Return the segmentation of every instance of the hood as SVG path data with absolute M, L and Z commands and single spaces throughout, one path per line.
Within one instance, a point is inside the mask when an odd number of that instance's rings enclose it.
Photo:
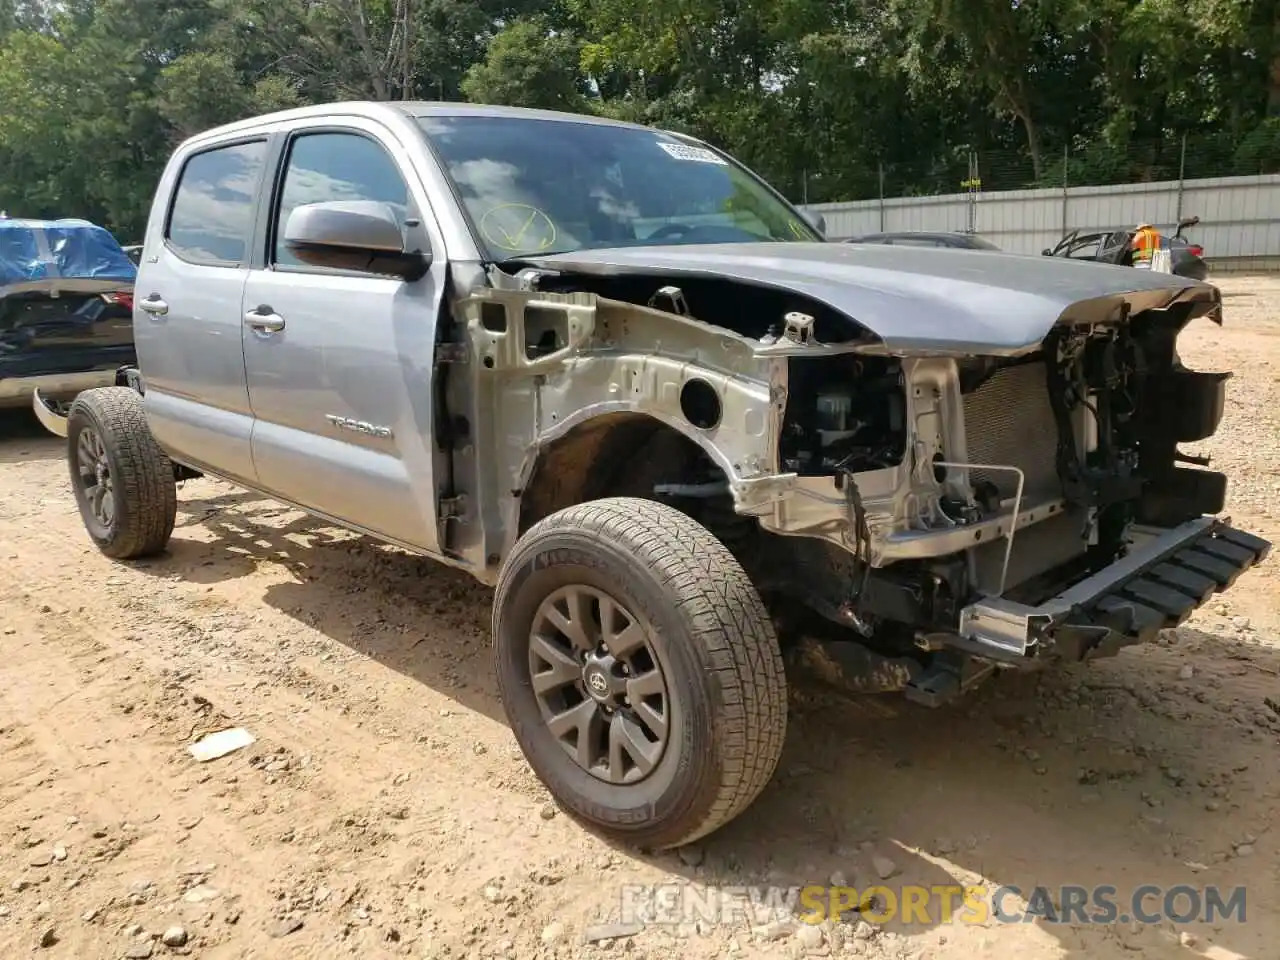
M 826 243 L 785 242 L 619 247 L 519 259 L 519 263 L 559 272 L 597 275 L 641 275 L 677 279 L 682 276 L 725 279 L 783 290 L 810 298 L 849 318 L 881 341 L 890 354 L 928 354 L 1016 355 L 1036 349 L 1056 323 L 1067 318 L 1101 322 L 1113 319 L 1122 302 L 1134 313 L 1189 300 L 1202 304 L 1192 316 L 1208 313 L 1221 302 L 1217 287 L 1173 275 L 1069 259 L 974 250 Z

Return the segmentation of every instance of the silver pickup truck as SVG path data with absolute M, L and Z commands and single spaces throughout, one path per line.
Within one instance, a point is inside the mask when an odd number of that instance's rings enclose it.
M 495 589 L 491 624 L 499 688 L 512 729 L 533 769 L 564 808 L 603 833 L 651 848 L 671 848 L 707 834 L 743 812 L 770 780 L 785 741 L 789 657 L 841 686 L 940 704 L 993 672 L 1106 656 L 1176 624 L 1266 556 L 1271 545 L 1222 521 L 1226 481 L 1177 449 L 1218 429 L 1228 374 L 1185 369 L 1175 352 L 1178 333 L 1196 317 L 1222 322 L 1218 289 L 1194 280 L 1104 265 L 982 251 L 882 247 L 826 242 L 821 227 L 722 151 L 684 135 L 580 116 L 439 103 L 339 103 L 272 114 L 202 133 L 179 146 L 160 180 L 142 250 L 134 317 L 138 366 L 120 370 L 118 385 L 81 393 L 64 420 L 35 397 L 41 421 L 66 438 L 73 489 L 89 535 L 106 555 L 123 560 L 162 552 L 173 531 L 177 482 L 211 474 L 365 534 L 466 570 Z

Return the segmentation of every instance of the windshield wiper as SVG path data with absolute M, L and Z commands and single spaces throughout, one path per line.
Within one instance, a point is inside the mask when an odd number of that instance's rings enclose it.
M 530 262 L 539 258 L 577 252 L 579 248 L 568 248 L 563 250 L 543 251 L 526 253 L 492 261 L 496 266 L 503 267 Z

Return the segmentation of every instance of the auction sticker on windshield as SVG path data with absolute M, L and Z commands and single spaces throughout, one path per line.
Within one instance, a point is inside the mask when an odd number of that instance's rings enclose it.
M 712 151 L 708 149 L 681 144 L 659 141 L 658 145 L 671 156 L 677 159 L 726 165 L 726 161 Z

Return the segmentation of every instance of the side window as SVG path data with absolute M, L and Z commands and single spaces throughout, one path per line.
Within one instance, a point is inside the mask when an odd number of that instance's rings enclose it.
M 184 259 L 238 265 L 246 259 L 247 243 L 253 217 L 255 196 L 266 153 L 266 141 L 254 141 L 217 148 L 195 154 L 187 160 L 181 173 L 170 212 L 165 237 L 172 249 Z
M 1101 250 L 1100 237 L 1091 237 L 1072 245 L 1067 254 L 1069 258 L 1082 259 L 1091 259 L 1097 256 Z
M 297 206 L 328 201 L 379 201 L 390 205 L 402 229 L 408 216 L 409 191 L 397 164 L 381 145 L 361 134 L 327 132 L 298 135 L 291 143 L 284 180 L 272 229 L 273 245 L 272 263 L 283 266 L 301 265 L 285 248 L 283 241 L 284 228 L 290 214 Z

